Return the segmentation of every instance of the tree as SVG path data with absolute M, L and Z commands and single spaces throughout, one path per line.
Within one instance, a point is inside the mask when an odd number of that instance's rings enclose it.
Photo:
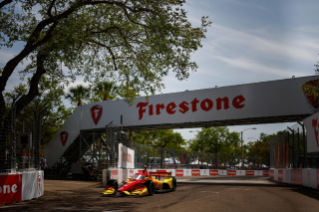
M 82 104 L 82 100 L 85 100 L 89 98 L 90 93 L 90 89 L 81 85 L 77 85 L 76 87 L 72 87 L 69 89 L 69 93 L 66 95 L 65 96 L 66 99 L 70 99 L 72 104 L 77 104 L 77 106 L 83 105 Z
M 65 121 L 71 114 L 72 110 L 70 109 L 66 109 L 62 101 L 61 97 L 64 95 L 63 86 L 59 86 L 59 82 L 53 80 L 48 78 L 42 77 L 40 81 L 39 89 L 41 95 L 37 96 L 29 105 L 25 107 L 23 111 L 17 116 L 16 127 L 16 132 L 22 133 L 23 130 L 27 131 L 31 130 L 33 122 L 37 121 L 41 113 L 41 147 L 44 148 L 45 146 L 52 138 Z M 18 96 L 24 95 L 27 91 L 27 85 L 20 84 L 11 91 L 4 94 L 7 107 L 9 112 L 12 103 L 12 99 Z
M 28 58 L 30 62 L 26 69 L 20 72 L 21 76 L 32 75 L 28 88 L 28 92 L 17 101 L 16 113 L 20 114 L 24 107 L 30 103 L 39 93 L 38 83 L 43 75 L 54 77 L 66 85 L 71 80 L 75 80 L 76 75 L 83 75 L 88 82 L 94 74 L 93 79 L 102 81 L 106 79 L 110 81 L 116 80 L 128 82 L 147 94 L 151 94 L 163 87 L 162 80 L 170 71 L 176 72 L 176 77 L 180 80 L 186 79 L 191 71 L 196 71 L 197 67 L 196 63 L 190 61 L 190 54 L 201 47 L 201 39 L 205 38 L 206 29 L 211 23 L 203 16 L 201 27 L 193 28 L 187 19 L 186 11 L 181 8 L 185 2 L 184 0 L 163 0 L 159 1 L 147 0 L 125 1 L 107 0 L 103 1 L 95 0 L 71 0 L 33 1 L 18 0 L 14 1 L 5 0 L 0 3 L 1 16 L 0 21 L 2 45 L 10 46 L 16 41 L 24 41 L 25 45 L 21 52 L 8 61 L 2 70 L 0 78 L 0 90 L 4 91 L 8 80 L 19 63 Z M 0 116 L 3 120 L 0 132 L 3 136 L 0 139 L 0 144 L 4 142 L 9 133 L 7 126 L 11 123 L 10 115 L 5 116 L 5 104 L 2 92 L 0 98 Z M 4 160 L 5 150 L 1 147 L 0 158 Z M 13 9 L 16 4 L 22 7 L 22 12 Z M 62 65 L 68 68 L 68 73 L 61 70 Z
M 163 168 L 164 156 L 164 148 L 179 149 L 184 149 L 184 147 L 183 147 L 186 143 L 181 134 L 172 130 L 156 130 L 152 131 L 144 131 L 134 132 L 133 137 L 133 138 L 135 142 L 150 146 L 157 147 L 157 153 L 158 151 L 161 157 L 161 168 Z M 155 152 L 155 149 L 152 150 Z M 154 154 L 153 157 L 155 157 Z
M 255 142 L 250 142 L 246 145 L 247 149 L 247 156 L 258 158 L 258 159 L 254 161 L 257 162 L 260 166 L 262 162 L 268 164 L 270 157 L 270 153 L 269 144 L 266 142 L 278 135 L 279 135 L 279 131 L 277 134 L 266 135 L 265 133 L 261 133 L 260 136 L 259 140 L 258 140 Z
M 146 145 L 150 145 L 161 148 L 167 148 L 182 149 L 184 144 L 185 145 L 187 144 L 186 143 L 181 134 L 172 130 L 156 130 L 152 131 L 140 131 L 134 132 L 133 136 L 133 140 L 138 143 L 140 143 Z
M 116 83 L 112 82 L 105 81 L 97 84 L 93 89 L 95 96 L 97 96 L 98 97 L 100 101 L 105 101 L 113 99 L 117 96 L 118 88 L 115 84 Z
M 313 104 L 314 108 L 318 108 L 319 106 L 319 79 L 317 79 L 317 80 L 309 82 L 305 82 L 304 84 L 298 86 L 300 87 L 302 92 L 308 97 L 309 101 Z M 317 76 L 319 73 L 319 62 L 316 63 L 318 64 L 314 64 L 315 68 L 316 66 L 315 73 Z
M 229 154 L 233 148 L 237 148 L 240 142 L 239 134 L 235 132 L 230 133 L 227 127 L 212 127 L 210 128 L 202 128 L 202 130 L 197 134 L 195 139 L 189 141 L 189 146 L 192 151 L 197 151 L 209 153 L 216 153 Z

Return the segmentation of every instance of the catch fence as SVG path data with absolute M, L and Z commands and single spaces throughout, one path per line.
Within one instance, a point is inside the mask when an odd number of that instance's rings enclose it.
M 131 147 L 135 150 L 135 168 L 142 168 L 145 164 L 149 168 L 182 169 L 250 169 L 254 170 L 263 169 L 267 169 L 269 166 L 269 158 L 243 156 L 244 162 L 242 165 L 242 155 L 235 155 L 219 154 L 189 151 L 181 149 L 164 148 L 158 147 L 139 144 L 140 143 L 129 142 Z
M 307 153 L 307 141 L 306 130 L 302 123 L 298 123 L 290 127 L 287 127 L 287 130 L 283 131 L 273 138 L 268 141 L 270 148 L 270 168 L 319 168 L 319 153 Z
M 45 106 L 43 110 L 33 111 L 35 110 L 29 111 L 32 108 L 25 107 L 19 115 L 16 114 L 16 112 L 19 108 L 18 107 L 24 104 L 23 97 L 15 97 L 12 101 L 5 114 L 7 115 L 0 127 L 1 132 L 0 145 L 0 173 L 7 173 L 26 172 L 40 170 L 44 165 L 44 157 L 40 147 L 41 143 L 41 123 L 43 115 L 47 109 Z M 32 112 L 33 116 L 32 118 L 25 118 L 24 114 Z

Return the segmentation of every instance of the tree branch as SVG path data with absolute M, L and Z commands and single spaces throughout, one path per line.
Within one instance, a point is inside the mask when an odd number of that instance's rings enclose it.
M 52 11 L 51 13 L 52 8 L 54 5 L 56 0 L 53 0 L 51 4 L 48 9 L 47 14 L 51 19 L 54 19 L 52 15 Z
M 106 47 L 104 48 L 108 49 L 109 52 L 112 56 L 112 58 L 115 70 L 117 70 L 116 59 L 114 54 L 111 48 L 110 47 L 105 45 L 93 40 L 89 40 L 89 42 L 91 42 L 103 47 Z
M 127 36 L 123 33 L 122 28 L 115 26 L 108 28 L 101 31 L 98 31 L 90 33 L 87 37 L 90 35 L 105 33 L 106 33 L 110 30 L 114 29 L 118 30 L 121 36 L 122 36 L 127 47 L 129 47 L 129 45 L 127 41 Z
M 1 2 L 0 3 L 0 9 L 7 5 L 8 4 L 9 4 L 14 0 L 5 0 Z
M 51 17 L 40 22 L 36 27 L 32 33 L 24 48 L 20 53 L 20 54 L 15 57 L 8 62 L 4 68 L 1 76 L 0 77 L 0 91 L 4 90 L 7 82 L 13 71 L 20 62 L 29 54 L 36 48 L 42 45 L 48 41 L 52 38 L 52 33 L 58 22 L 59 19 L 66 18 L 80 7 L 88 5 L 107 4 L 112 5 L 116 5 L 122 8 L 126 16 L 132 23 L 148 28 L 147 26 L 132 20 L 126 9 L 127 9 L 134 13 L 145 12 L 154 12 L 154 11 L 144 8 L 133 9 L 120 2 L 108 1 L 97 1 L 87 0 L 82 2 L 74 4 L 68 9 L 62 13 L 53 17 L 51 13 Z M 54 23 L 50 28 L 46 36 L 41 40 L 37 42 L 38 37 L 44 28 L 53 23 Z M 6 0 L 0 3 L 0 4 L 4 5 L 8 4 L 10 0 Z M 54 4 L 55 0 L 53 0 L 49 8 L 50 12 Z M 113 53 L 110 49 L 108 49 L 112 55 L 113 61 L 115 61 Z

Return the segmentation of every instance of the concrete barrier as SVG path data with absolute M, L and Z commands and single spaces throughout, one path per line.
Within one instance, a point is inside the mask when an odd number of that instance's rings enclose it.
M 294 185 L 298 185 L 317 189 L 319 188 L 318 183 L 319 185 L 319 170 L 310 168 L 298 169 L 294 169 L 287 168 L 283 169 L 270 169 L 269 172 L 269 178 L 272 180 L 285 183 Z

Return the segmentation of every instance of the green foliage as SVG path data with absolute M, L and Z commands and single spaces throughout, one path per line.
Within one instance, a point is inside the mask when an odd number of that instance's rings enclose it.
M 25 126 L 25 131 L 32 130 L 32 124 L 39 116 L 39 114 L 42 114 L 41 132 L 41 144 L 42 148 L 49 142 L 64 122 L 72 113 L 72 109 L 66 109 L 63 103 L 61 98 L 64 94 L 63 87 L 59 82 L 51 78 L 46 77 L 42 77 L 39 84 L 39 88 L 40 94 L 18 115 L 16 123 L 16 130 L 21 133 L 23 130 L 23 123 Z M 27 85 L 21 84 L 11 91 L 4 94 L 7 107 L 7 111 L 9 112 L 12 103 L 12 99 L 27 93 Z
M 133 140 L 138 143 L 140 143 L 146 145 L 150 145 L 158 147 L 167 148 L 181 149 L 185 148 L 183 146 L 187 144 L 181 135 L 181 134 L 172 130 L 156 130 L 152 131 L 140 131 L 134 132 L 133 136 Z
M 24 1 L 16 0 L 0 9 L 2 13 L 11 14 L 12 18 L 7 14 L 0 17 L 2 23 L 0 30 L 10 37 L 9 41 L 3 41 L 5 45 L 9 45 L 18 40 L 26 43 L 25 49 L 22 50 L 23 54 L 16 56 L 17 61 L 21 61 L 26 54 L 30 62 L 26 69 L 20 72 L 22 78 L 29 74 L 35 74 L 39 65 L 37 58 L 41 57 L 45 58 L 44 68 L 47 75 L 52 76 L 66 84 L 70 81 L 74 81 L 76 76 L 80 75 L 84 76 L 86 81 L 96 84 L 105 81 L 115 81 L 133 92 L 126 92 L 126 100 L 131 103 L 137 93 L 142 92 L 148 95 L 153 94 L 164 87 L 162 80 L 171 71 L 175 72 L 179 80 L 187 79 L 191 71 L 196 71 L 197 67 L 195 62 L 190 61 L 190 55 L 201 46 L 201 39 L 205 38 L 206 29 L 211 23 L 204 16 L 200 27 L 193 27 L 187 19 L 186 11 L 182 7 L 185 2 L 184 0 L 170 0 L 154 1 L 150 0 L 126 1 L 93 1 L 89 0 L 77 1 L 70 0 L 36 1 Z M 12 74 L 12 65 L 4 67 L 5 77 Z M 16 4 L 20 4 L 23 12 L 19 13 L 14 8 Z M 62 65 L 68 68 L 68 72 L 62 71 Z M 11 30 L 6 29 L 8 25 L 12 26 Z
M 116 86 L 114 82 L 103 81 L 105 82 L 100 82 L 93 88 L 94 94 L 99 100 L 99 101 L 103 101 L 115 99 L 118 94 L 118 90 L 119 90 L 117 86 Z
M 268 141 L 279 135 L 280 135 L 280 131 L 275 134 L 272 134 L 268 135 L 264 133 L 261 133 L 260 136 L 259 140 L 255 142 L 250 142 L 246 145 L 245 146 L 247 150 L 246 153 L 247 156 L 254 157 L 269 158 L 270 156 L 270 151 Z M 265 160 L 268 161 L 270 160 Z
M 235 132 L 229 132 L 229 129 L 226 127 L 213 127 L 209 128 L 202 128 L 202 130 L 198 132 L 195 139 L 193 139 L 188 142 L 189 146 L 189 148 L 193 151 L 197 151 L 209 153 L 227 154 L 229 155 L 234 154 L 238 154 L 240 150 L 239 151 L 240 139 L 239 134 Z
M 82 100 L 88 100 L 90 95 L 90 90 L 89 88 L 82 85 L 77 85 L 76 87 L 72 87 L 69 89 L 69 93 L 65 95 L 66 100 L 67 99 L 70 99 L 72 104 L 82 105 Z
M 319 80 L 315 80 L 317 81 L 308 82 L 304 82 L 306 83 L 299 85 L 300 88 L 303 93 L 308 96 L 308 97 L 313 104 L 318 106 L 319 104 Z M 317 76 L 319 73 L 319 62 L 316 63 L 318 64 L 314 64 L 315 68 L 316 66 L 315 73 Z

